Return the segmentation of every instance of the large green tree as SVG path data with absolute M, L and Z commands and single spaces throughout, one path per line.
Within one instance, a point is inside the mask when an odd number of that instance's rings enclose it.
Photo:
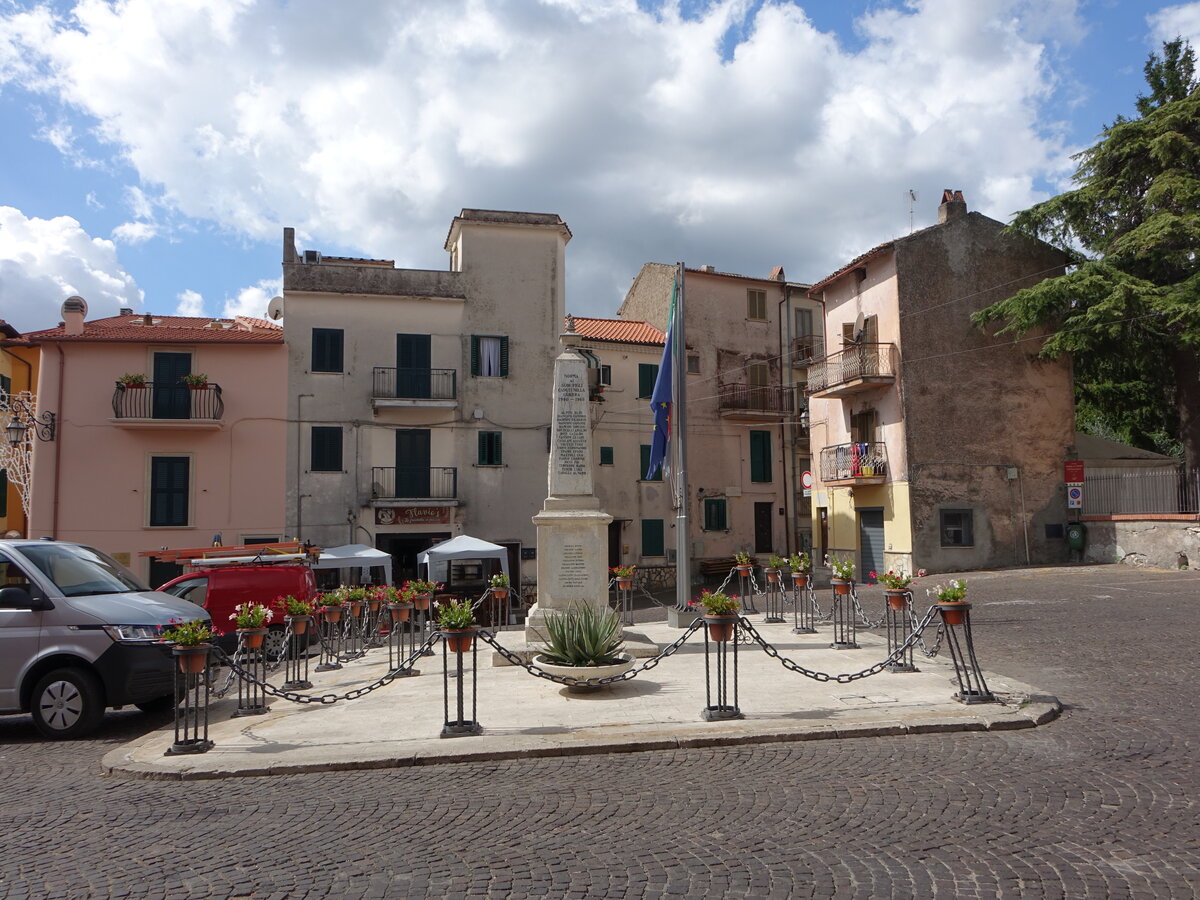
M 1066 275 L 1041 282 L 973 315 L 976 325 L 1004 322 L 998 333 L 1019 334 L 1049 328 L 1040 353 L 1048 358 L 1071 353 L 1076 381 L 1077 417 L 1083 428 L 1150 449 L 1181 448 L 1188 466 L 1200 466 L 1200 84 L 1196 79 L 1194 53 L 1185 40 L 1164 42 L 1162 56 L 1152 53 L 1144 69 L 1150 92 L 1137 98 L 1137 118 L 1121 118 L 1103 130 L 1098 143 L 1076 155 L 1075 188 L 1017 214 L 1010 228 L 1053 244 L 1069 253 L 1074 263 Z

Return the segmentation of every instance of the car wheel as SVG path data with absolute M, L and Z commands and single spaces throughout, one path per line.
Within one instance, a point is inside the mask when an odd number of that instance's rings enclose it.
M 31 698 L 31 712 L 35 726 L 46 737 L 53 739 L 71 739 L 83 736 L 97 728 L 102 721 L 105 709 L 103 689 L 99 681 L 91 672 L 77 668 L 63 668 L 50 671 L 37 682 Z
M 172 709 L 175 702 L 174 693 L 149 700 L 133 704 L 140 710 L 147 713 L 161 713 Z
M 271 626 L 264 637 L 263 644 L 265 657 L 270 661 L 277 661 L 283 656 L 286 650 L 286 629 L 281 626 Z

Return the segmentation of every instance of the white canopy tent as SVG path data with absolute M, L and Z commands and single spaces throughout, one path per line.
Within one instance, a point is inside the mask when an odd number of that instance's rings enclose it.
M 370 568 L 382 567 L 384 571 L 383 584 L 392 584 L 392 558 L 389 553 L 361 544 L 348 544 L 336 547 L 323 549 L 317 562 L 313 564 L 313 568 L 362 568 L 363 581 L 369 580 Z
M 505 547 L 466 535 L 461 535 L 435 545 L 424 551 L 418 556 L 418 564 L 427 566 L 430 580 L 443 582 L 447 580 L 449 561 L 457 559 L 498 559 L 502 571 L 508 576 L 508 551 Z

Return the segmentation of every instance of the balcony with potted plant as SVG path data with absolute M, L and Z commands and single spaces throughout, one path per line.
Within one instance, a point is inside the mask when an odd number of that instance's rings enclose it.
M 125 428 L 165 428 L 216 429 L 221 428 L 224 409 L 221 386 L 208 381 L 205 374 L 188 374 L 175 383 L 149 381 L 143 373 L 125 373 L 117 378 L 112 398 L 113 424 Z

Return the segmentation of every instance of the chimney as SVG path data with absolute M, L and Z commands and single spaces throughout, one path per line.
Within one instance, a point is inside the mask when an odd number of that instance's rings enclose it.
M 287 264 L 297 262 L 297 253 L 295 243 L 295 229 L 292 227 L 285 227 L 283 241 L 283 258 L 282 263 Z
M 954 219 L 965 217 L 968 208 L 961 190 L 944 189 L 941 202 L 938 211 L 938 224 L 943 224 Z
M 699 270 L 700 272 L 711 273 L 716 273 L 716 267 L 710 264 L 700 265 Z
M 147 312 L 143 314 L 143 320 L 142 324 L 146 326 L 150 326 L 154 324 L 153 319 L 153 315 Z
M 771 271 L 769 276 L 770 280 L 774 280 L 780 282 L 782 282 L 786 280 L 783 266 L 776 266 Z
M 119 315 L 123 317 L 133 315 L 133 308 L 120 308 Z
M 63 303 L 61 309 L 64 331 L 68 335 L 82 335 L 84 331 L 84 322 L 88 308 L 86 301 L 78 295 L 74 295 L 67 298 Z

